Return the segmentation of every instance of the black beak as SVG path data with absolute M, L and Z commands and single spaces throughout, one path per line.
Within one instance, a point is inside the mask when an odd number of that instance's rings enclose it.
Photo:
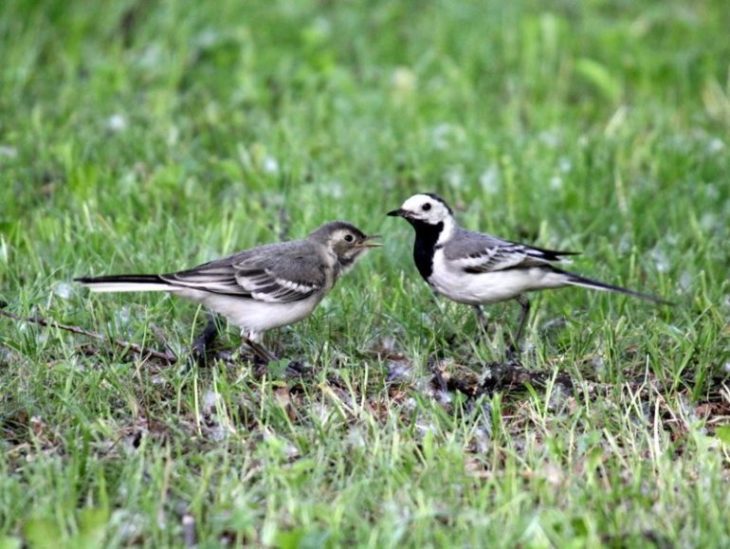
M 401 208 L 399 208 L 389 212 L 385 215 L 390 216 L 406 217 L 406 211 Z

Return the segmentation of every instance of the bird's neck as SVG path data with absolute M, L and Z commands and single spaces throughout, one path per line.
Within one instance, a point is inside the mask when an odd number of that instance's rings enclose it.
M 341 266 L 337 254 L 329 248 L 323 255 L 323 258 L 327 268 L 324 269 L 325 279 L 325 286 L 328 290 L 332 288 L 341 274 Z
M 443 220 L 443 226 L 441 230 L 437 241 L 437 245 L 442 245 L 453 237 L 454 233 L 456 229 L 456 223 L 453 217 L 449 216 Z
M 359 256 L 340 256 L 335 266 L 335 277 L 336 279 L 350 271 L 354 266 Z
M 437 245 L 441 241 L 445 226 L 443 222 L 434 225 L 425 223 L 417 220 L 410 220 L 415 230 L 416 237 L 415 237 L 413 254 L 415 263 L 421 276 L 427 280 L 431 276 L 433 269 L 433 258 Z

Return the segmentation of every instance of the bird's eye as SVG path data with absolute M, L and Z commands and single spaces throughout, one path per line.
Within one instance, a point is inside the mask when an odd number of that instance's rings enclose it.
M 422 210 L 425 211 L 429 211 L 431 208 L 431 203 L 427 203 L 429 202 L 426 203 L 422 205 Z
M 344 240 L 347 242 L 353 242 L 354 238 L 353 235 L 349 234 L 347 234 L 344 236 Z

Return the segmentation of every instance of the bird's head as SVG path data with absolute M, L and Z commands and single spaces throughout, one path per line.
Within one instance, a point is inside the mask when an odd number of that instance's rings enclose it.
M 382 245 L 377 241 L 380 237 L 376 235 L 368 236 L 352 224 L 341 221 L 333 221 L 322 226 L 310 234 L 309 238 L 324 244 L 337 258 L 340 269 L 346 270 L 353 266 L 356 260 L 362 256 L 367 250 Z
M 388 212 L 388 216 L 398 216 L 407 220 L 415 228 L 417 237 L 430 234 L 436 243 L 442 243 L 450 239 L 457 227 L 453 212 L 446 202 L 436 194 L 428 193 L 419 193 L 408 198 L 399 209 Z
M 388 212 L 387 216 L 398 216 L 403 218 L 413 225 L 422 224 L 430 225 L 434 226 L 440 223 L 446 223 L 453 219 L 453 212 L 446 202 L 440 196 L 430 193 L 420 193 L 412 196 L 405 201 L 399 209 Z

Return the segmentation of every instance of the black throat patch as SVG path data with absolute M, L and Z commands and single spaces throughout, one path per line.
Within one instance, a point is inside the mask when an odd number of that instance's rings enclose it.
M 414 244 L 413 257 L 418 270 L 422 276 L 427 282 L 433 271 L 433 259 L 436 248 L 436 244 L 442 231 L 444 226 L 442 221 L 435 225 L 425 223 L 418 220 L 408 220 L 414 228 L 416 234 Z

